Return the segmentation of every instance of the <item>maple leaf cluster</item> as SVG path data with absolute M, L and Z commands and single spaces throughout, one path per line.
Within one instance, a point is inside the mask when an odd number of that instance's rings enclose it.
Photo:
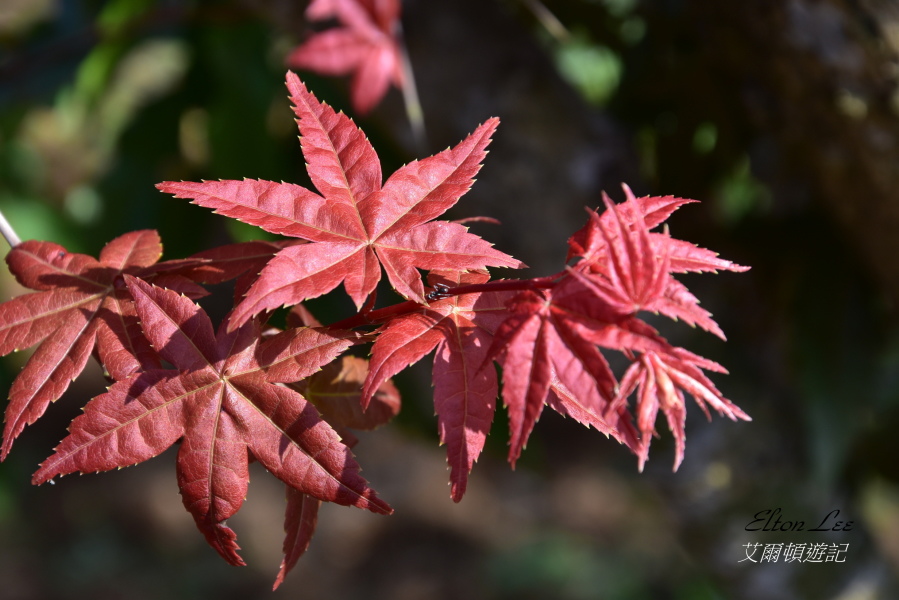
M 659 313 L 725 337 L 709 314 L 674 274 L 745 269 L 656 228 L 689 199 L 634 196 L 625 185 L 626 202 L 616 205 L 604 196 L 605 212 L 588 211 L 587 224 L 570 238 L 568 264 L 556 275 L 531 279 L 492 279 L 487 267 L 523 268 L 523 264 L 456 223 L 438 219 L 470 189 L 499 120 L 489 119 L 455 147 L 401 167 L 384 181 L 378 156 L 361 130 L 346 116 L 319 102 L 293 73 L 286 78 L 314 191 L 293 184 L 256 180 L 160 183 L 158 189 L 286 238 L 279 242 L 252 242 L 218 247 L 184 259 L 159 262 L 162 246 L 155 231 L 137 231 L 114 239 L 93 259 L 49 242 L 25 241 L 7 254 L 8 266 L 21 284 L 35 291 L 0 304 L 0 354 L 40 344 L 11 387 L 0 458 L 6 458 L 15 439 L 57 399 L 94 354 L 113 383 L 106 392 L 90 400 L 65 437 L 32 478 L 38 484 L 69 473 L 111 470 L 140 463 L 179 443 L 175 470 L 184 505 L 211 546 L 230 564 L 242 565 L 235 534 L 225 522 L 240 509 L 247 490 L 249 462 L 255 460 L 287 485 L 284 556 L 276 588 L 309 545 L 321 501 L 387 514 L 393 511 L 365 482 L 350 448 L 355 442 L 351 429 L 376 429 L 398 413 L 401 400 L 390 378 L 433 352 L 434 403 L 441 443 L 446 444 L 452 499 L 459 502 L 489 433 L 500 397 L 510 417 L 509 461 L 514 467 L 545 405 L 615 439 L 635 453 L 643 469 L 660 409 L 676 441 L 675 470 L 684 458 L 686 393 L 708 414 L 708 407 L 734 420 L 749 417 L 723 396 L 704 372 L 726 372 L 719 364 L 672 345 L 638 315 L 643 311 Z M 342 286 L 360 312 L 338 323 L 323 327 L 301 303 Z M 217 328 L 194 301 L 208 293 L 204 285 L 233 280 L 238 293 L 234 308 Z M 383 272 L 403 302 L 374 309 L 374 293 Z M 617 377 L 604 353 L 620 351 L 631 364 Z M 268 325 L 269 317 L 282 306 L 290 307 L 284 331 Z M 369 359 L 342 354 L 353 346 L 372 342 Z
M 352 75 L 351 98 L 354 109 L 360 114 L 366 114 L 385 96 L 391 84 L 401 88 L 404 82 L 399 36 L 400 0 L 313 0 L 306 9 L 306 17 L 311 21 L 337 20 L 337 26 L 315 33 L 288 55 L 286 61 L 288 66 L 312 71 L 327 76 Z

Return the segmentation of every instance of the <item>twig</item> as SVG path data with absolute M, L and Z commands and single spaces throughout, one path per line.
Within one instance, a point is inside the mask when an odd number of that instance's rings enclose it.
M 415 142 L 421 150 L 427 149 L 427 136 L 425 128 L 423 113 L 418 94 L 414 76 L 408 51 L 402 31 L 402 25 L 397 23 L 397 33 L 396 37 L 399 45 L 403 78 L 403 83 L 401 87 L 406 113 L 409 120 Z
M 20 239 L 1 211 L 0 212 L 0 233 L 4 237 L 11 247 L 14 247 L 21 243 Z
M 534 290 L 541 289 L 550 289 L 557 283 L 558 275 L 522 280 L 517 279 L 492 281 L 479 284 L 474 284 L 452 287 L 442 284 L 437 284 L 432 291 L 426 295 L 426 300 L 430 302 L 437 301 L 451 297 L 466 294 L 482 292 Z M 421 310 L 429 306 L 412 300 L 408 300 L 380 309 L 362 312 L 327 326 L 333 329 L 352 329 L 357 327 L 381 324 L 393 318 Z
M 559 20 L 543 3 L 538 0 L 523 0 L 523 2 L 553 38 L 560 43 L 566 43 L 570 38 L 570 34 L 567 29 Z

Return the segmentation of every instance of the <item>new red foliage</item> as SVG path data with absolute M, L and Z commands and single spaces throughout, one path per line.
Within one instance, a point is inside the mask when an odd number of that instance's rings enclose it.
M 38 291 L 0 304 L 0 353 L 42 343 L 13 385 L 0 458 L 5 458 L 15 437 L 59 397 L 94 352 L 116 383 L 88 403 L 67 436 L 33 476 L 36 484 L 67 473 L 107 470 L 143 462 L 181 440 L 176 466 L 183 502 L 210 544 L 231 564 L 242 564 L 235 535 L 225 521 L 241 507 L 248 485 L 248 462 L 256 459 L 287 485 L 284 554 L 276 588 L 308 547 L 322 500 L 391 513 L 363 478 L 349 449 L 356 441 L 351 429 L 374 429 L 398 414 L 401 399 L 390 378 L 434 351 L 434 404 L 441 443 L 446 443 L 453 501 L 463 498 L 471 469 L 483 450 L 500 395 L 510 417 L 509 461 L 514 467 L 545 405 L 617 440 L 637 455 L 640 470 L 645 465 L 660 409 L 675 439 L 674 469 L 684 460 L 686 392 L 708 413 L 708 406 L 733 420 L 750 418 L 723 395 L 703 371 L 726 372 L 719 364 L 672 345 L 640 317 L 640 312 L 655 312 L 725 337 L 711 316 L 674 274 L 747 269 L 656 229 L 688 199 L 634 196 L 625 186 L 626 201 L 617 206 L 604 196 L 605 212 L 588 211 L 588 224 L 570 238 L 567 264 L 555 275 L 533 279 L 492 281 L 487 266 L 523 267 L 457 222 L 438 220 L 471 186 L 499 120 L 491 118 L 455 147 L 400 168 L 384 182 L 376 151 L 348 117 L 320 103 L 291 72 L 287 77 L 310 179 L 319 193 L 292 184 L 253 180 L 161 183 L 161 190 L 291 239 L 221 246 L 185 259 L 157 263 L 162 247 L 155 232 L 139 231 L 114 239 L 95 260 L 47 242 L 22 242 L 6 258 L 19 283 Z M 359 314 L 324 328 L 301 303 L 342 285 L 359 309 Z M 197 283 L 218 283 L 237 277 L 235 308 L 215 332 L 208 315 L 191 300 L 207 293 Z M 405 302 L 375 309 L 373 295 L 383 269 Z M 309 10 L 343 15 L 355 0 L 315 1 Z M 291 306 L 284 332 L 265 324 L 265 315 L 283 305 Z M 352 345 L 371 342 L 371 360 L 339 355 Z M 619 379 L 606 357 L 614 350 L 631 362 Z M 418 270 L 428 271 L 426 289 Z
M 404 83 L 399 37 L 400 0 L 313 0 L 306 11 L 307 18 L 313 21 L 337 19 L 340 25 L 314 34 L 289 54 L 286 61 L 289 66 L 313 71 L 323 75 L 338 76 L 352 74 L 351 97 L 354 108 L 359 114 L 366 114 L 384 97 L 391 83 L 400 88 Z
M 457 503 L 465 493 L 469 473 L 483 448 L 493 420 L 498 389 L 496 373 L 492 368 L 483 368 L 495 332 L 506 312 L 505 304 L 516 293 L 508 291 L 488 291 L 460 295 L 436 301 L 391 320 L 381 331 L 373 346 L 370 370 L 363 389 L 362 399 L 365 405 L 382 382 L 419 360 L 436 348 L 433 370 L 434 402 L 441 442 L 447 445 L 447 460 L 451 470 L 451 496 Z M 448 273 L 432 272 L 429 277 L 430 284 L 451 286 L 484 283 L 490 279 L 488 273 Z
M 348 117 L 317 101 L 293 73 L 288 73 L 287 84 L 294 104 L 309 176 L 322 196 L 293 184 L 254 180 L 202 182 L 163 182 L 157 188 L 271 232 L 304 239 L 312 243 L 292 246 L 280 251 L 268 264 L 232 316 L 235 327 L 264 310 L 293 305 L 328 292 L 342 283 L 358 308 L 378 284 L 382 265 L 395 289 L 404 297 L 423 302 L 423 285 L 416 269 L 447 270 L 481 269 L 487 266 L 522 267 L 520 262 L 497 250 L 459 224 L 435 219 L 453 206 L 472 184 L 498 120 L 492 118 L 454 148 L 402 167 L 382 185 L 380 162 L 370 142 Z

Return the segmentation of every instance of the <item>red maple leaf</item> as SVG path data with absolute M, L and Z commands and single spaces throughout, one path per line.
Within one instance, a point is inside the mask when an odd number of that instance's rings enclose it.
M 546 402 L 560 414 L 572 417 L 631 447 L 635 445 L 626 422 L 621 422 L 622 413 L 607 411 L 615 396 L 617 381 L 599 347 L 622 351 L 661 349 L 667 345 L 654 329 L 635 317 L 620 314 L 603 302 L 576 277 L 567 277 L 550 290 L 525 290 L 511 300 L 507 317 L 497 330 L 487 358 L 499 358 L 503 369 L 503 399 L 509 413 L 511 435 L 509 460 L 514 466 Z
M 193 281 L 208 284 L 216 284 L 237 278 L 250 271 L 254 277 L 265 265 L 277 251 L 287 246 L 302 242 L 297 240 L 281 241 L 270 241 L 257 240 L 224 245 L 200 252 L 185 259 L 171 260 L 160 263 L 153 268 L 154 271 L 184 275 Z
M 159 189 L 263 229 L 312 242 L 282 249 L 267 265 L 231 318 L 235 327 L 262 311 L 298 303 L 325 293 L 342 284 L 359 308 L 380 281 L 382 265 L 392 286 L 403 296 L 424 303 L 424 289 L 417 269 L 461 271 L 489 266 L 522 267 L 520 262 L 499 251 L 458 223 L 433 220 L 453 206 L 472 184 L 498 120 L 490 119 L 455 147 L 398 169 L 383 185 L 379 159 L 369 141 L 347 116 L 319 103 L 292 72 L 287 74 L 287 85 L 294 103 L 309 176 L 322 196 L 297 185 L 257 180 L 160 183 Z
M 399 412 L 400 400 L 398 391 L 390 380 L 384 382 L 375 393 L 367 410 L 363 412 L 360 402 L 363 383 L 368 372 L 368 361 L 354 356 L 341 356 L 340 360 L 332 362 L 302 382 L 288 385 L 298 391 L 320 411 L 322 418 L 334 428 L 348 446 L 353 447 L 357 440 L 348 428 L 368 430 L 377 428 L 392 419 Z M 274 585 L 274 589 L 278 588 L 286 576 L 309 546 L 316 524 L 321 501 L 313 497 L 298 491 L 288 485 L 285 525 L 284 559 Z
M 219 284 L 236 278 L 235 291 L 235 303 L 239 301 L 250 287 L 257 276 L 274 254 L 285 247 L 306 242 L 302 240 L 293 240 L 271 241 L 257 240 L 253 241 L 237 243 L 220 246 L 195 254 L 185 259 L 166 261 L 155 266 L 153 270 L 182 275 L 196 282 L 206 284 Z
M 112 379 L 123 379 L 140 369 L 159 367 L 158 357 L 141 333 L 130 295 L 123 285 L 122 275 L 126 273 L 153 279 L 158 283 L 199 298 L 207 292 L 181 276 L 161 274 L 155 265 L 163 250 L 156 231 L 145 230 L 125 234 L 109 242 L 102 250 L 98 260 L 86 255 L 68 252 L 61 246 L 49 242 L 25 241 L 12 248 L 5 259 L 20 284 L 37 291 L 0 304 L 0 356 L 41 343 L 13 383 L 6 412 L 1 459 L 7 456 L 16 437 L 43 414 L 50 403 L 57 400 L 65 391 L 71 381 L 81 373 L 95 348 L 99 359 Z
M 622 404 L 615 410 L 606 409 L 605 413 L 595 407 L 586 405 L 569 390 L 555 375 L 550 384 L 549 392 L 545 403 L 560 415 L 573 418 L 584 426 L 593 427 L 610 438 L 609 432 L 610 427 L 617 432 L 615 438 L 636 454 L 640 447 L 639 435 L 631 423 L 631 417 L 627 410 L 626 404 Z
M 39 484 L 61 474 L 107 470 L 129 466 L 156 456 L 182 438 L 177 458 L 177 476 L 184 504 L 210 545 L 231 564 L 242 565 L 234 532 L 224 522 L 238 511 L 245 497 L 249 479 L 248 464 L 251 457 L 297 492 L 316 499 L 364 508 L 383 514 L 392 512 L 358 473 L 360 468 L 337 434 L 299 393 L 274 383 L 302 380 L 357 341 L 355 333 L 304 328 L 287 330 L 261 343 L 256 319 L 229 333 L 222 326 L 216 335 L 206 313 L 186 297 L 126 276 L 145 335 L 162 357 L 179 370 L 154 369 L 131 375 L 88 403 L 83 414 L 73 421 L 68 435 L 34 475 L 33 482 Z M 307 523 L 294 532 L 310 526 L 308 517 L 297 516 L 307 501 L 289 502 L 287 520 Z
M 370 372 L 369 361 L 355 356 L 342 356 L 341 360 L 332 362 L 307 379 L 291 386 L 302 394 L 315 405 L 325 420 L 338 430 L 346 428 L 362 430 L 373 430 L 388 422 L 400 412 L 400 394 L 390 379 L 380 379 L 375 390 L 370 399 L 366 398 L 364 410 L 362 401 L 363 387 Z
M 352 74 L 351 97 L 354 108 L 359 114 L 366 114 L 382 99 L 391 83 L 401 88 L 404 80 L 399 39 L 400 0 L 314 0 L 307 9 L 306 16 L 311 20 L 337 19 L 341 25 L 314 34 L 290 53 L 286 60 L 289 66 L 313 71 L 326 76 L 340 76 Z
M 716 272 L 720 270 L 745 271 L 749 268 L 719 258 L 712 252 L 684 241 L 672 238 L 667 233 L 654 233 L 649 230 L 664 221 L 676 208 L 691 201 L 669 197 L 636 199 L 625 185 L 626 202 L 616 206 L 603 194 L 607 210 L 601 217 L 591 210 L 588 225 L 569 240 L 569 258 L 576 255 L 584 259 L 575 266 L 576 271 L 603 302 L 622 314 L 633 314 L 640 310 L 655 312 L 699 326 L 725 340 L 724 334 L 708 313 L 682 283 L 671 277 L 672 273 L 697 272 Z
M 285 539 L 283 549 L 284 558 L 273 586 L 273 591 L 278 588 L 308 548 L 315 530 L 317 523 L 318 512 L 321 505 L 321 500 L 299 491 L 288 485 L 286 489 L 287 505 L 284 530 L 285 530 Z
M 433 368 L 434 402 L 441 442 L 447 445 L 447 461 L 450 467 L 451 495 L 454 501 L 460 501 L 466 489 L 469 473 L 482 450 L 494 416 L 498 387 L 495 369 L 483 368 L 495 331 L 507 315 L 505 303 L 517 293 L 505 291 L 464 294 L 433 302 L 412 312 L 391 320 L 380 332 L 372 348 L 370 371 L 363 390 L 364 404 L 384 381 L 422 358 L 436 348 Z M 431 285 L 457 286 L 483 283 L 490 279 L 486 273 L 444 273 L 432 272 L 428 278 Z
M 609 246 L 609 240 L 616 240 L 622 228 L 634 229 L 638 236 L 640 230 L 645 230 L 653 242 L 664 244 L 669 260 L 669 271 L 678 273 L 693 272 L 716 272 L 720 270 L 745 271 L 749 269 L 720 258 L 714 252 L 651 230 L 661 224 L 680 206 L 698 201 L 670 196 L 657 196 L 635 197 L 628 185 L 622 184 L 626 198 L 624 203 L 614 205 L 614 211 L 606 211 L 601 216 L 590 210 L 591 217 L 586 225 L 569 239 L 569 259 L 576 256 L 585 258 L 585 264 L 602 267 L 602 259 Z M 603 198 L 607 208 L 612 204 L 604 193 Z
M 662 409 L 677 440 L 676 469 L 683 457 L 685 407 L 682 395 L 673 382 L 722 413 L 734 419 L 749 417 L 722 396 L 700 369 L 723 370 L 719 365 L 671 345 L 635 315 L 642 310 L 657 312 L 701 327 L 723 338 L 724 334 L 687 288 L 671 276 L 672 272 L 729 270 L 744 271 L 748 269 L 716 257 L 715 253 L 649 230 L 663 222 L 676 208 L 689 201 L 670 197 L 636 199 L 625 185 L 626 202 L 616 206 L 604 195 L 607 211 L 601 216 L 590 210 L 588 225 L 569 239 L 569 257 L 581 258 L 552 289 L 521 292 L 509 305 L 511 315 L 498 331 L 490 357 L 503 356 L 504 375 L 503 398 L 509 409 L 512 435 L 509 459 L 514 463 L 545 403 L 580 420 L 601 416 L 612 434 L 638 454 L 641 470 L 645 462 L 658 408 Z M 599 348 L 622 351 L 629 356 L 640 355 L 626 374 L 620 387 Z M 639 388 L 637 410 L 638 433 L 632 428 L 625 398 Z M 572 400 L 580 401 L 580 408 L 564 405 Z
M 655 429 L 655 422 L 660 407 L 665 415 L 676 444 L 674 470 L 678 468 L 684 458 L 686 408 L 684 392 L 690 393 L 705 413 L 710 418 L 706 404 L 711 405 L 718 413 L 731 419 L 752 420 L 742 410 L 726 399 L 701 370 L 705 369 L 723 373 L 728 372 L 718 364 L 693 354 L 681 348 L 674 348 L 669 352 L 658 353 L 651 351 L 643 353 L 632 364 L 622 379 L 618 395 L 610 410 L 616 411 L 625 406 L 627 397 L 636 390 L 637 425 L 641 435 L 637 451 L 641 472 L 648 457 L 649 448 Z

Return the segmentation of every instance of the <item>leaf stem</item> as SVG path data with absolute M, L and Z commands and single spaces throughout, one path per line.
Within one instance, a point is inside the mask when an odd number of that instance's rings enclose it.
M 9 244 L 11 248 L 16 246 L 21 243 L 21 240 L 16 233 L 1 211 L 0 212 L 0 232 Z
M 545 28 L 550 35 L 559 43 L 567 43 L 570 39 L 571 35 L 569 31 L 549 9 L 543 3 L 538 0 L 523 0 L 523 2 Z
M 369 311 L 363 311 L 353 316 L 327 326 L 333 329 L 351 329 L 357 327 L 381 323 L 394 317 L 413 312 L 426 305 L 421 304 L 411 300 L 403 302 L 380 309 Z
M 494 281 L 478 284 L 465 285 L 453 287 L 443 286 L 437 286 L 429 296 L 434 301 L 465 294 L 495 291 L 519 291 L 539 289 L 547 289 L 553 287 L 558 280 L 557 276 L 523 280 L 519 279 Z M 403 302 L 376 310 L 361 312 L 353 316 L 327 326 L 333 329 L 350 329 L 370 325 L 381 324 L 393 318 L 417 311 L 428 306 L 412 300 L 408 300 Z
M 424 123 L 423 110 L 419 98 L 409 55 L 402 30 L 402 25 L 398 22 L 396 26 L 396 36 L 400 52 L 403 81 L 401 88 L 406 112 L 416 144 L 422 149 L 427 148 L 427 137 Z
M 548 289 L 553 287 L 557 281 L 557 277 L 543 277 L 525 280 L 499 280 L 478 284 L 474 284 L 452 287 L 448 287 L 441 290 L 439 294 L 441 298 L 466 294 L 493 291 L 518 291 L 540 289 Z

